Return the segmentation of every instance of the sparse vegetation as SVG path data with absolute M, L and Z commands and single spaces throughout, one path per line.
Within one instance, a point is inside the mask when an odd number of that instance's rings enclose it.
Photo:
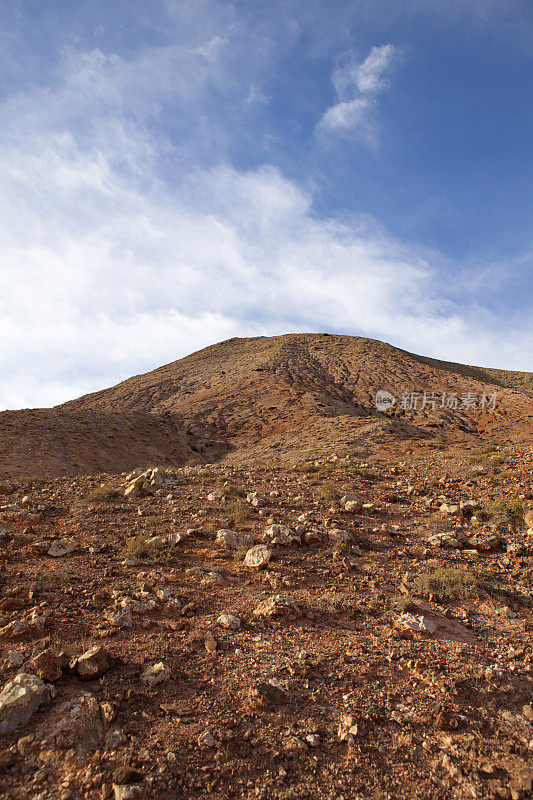
M 320 483 L 319 495 L 325 499 L 333 501 L 338 499 L 341 496 L 338 490 L 331 482 L 326 482 L 321 484 Z
M 116 499 L 123 495 L 123 491 L 117 486 L 100 486 L 90 491 L 88 498 L 91 502 L 104 502 Z
M 126 546 L 126 555 L 146 559 L 151 559 L 155 556 L 156 548 L 149 541 L 149 537 L 145 532 L 141 532 L 127 539 Z
M 411 594 L 405 594 L 399 593 L 393 596 L 392 596 L 390 601 L 391 609 L 399 613 L 405 612 L 407 611 L 412 612 L 417 610 L 417 606 L 415 601 Z
M 464 567 L 441 567 L 434 571 L 421 574 L 414 579 L 412 585 L 413 594 L 424 596 L 434 595 L 440 601 L 445 602 L 475 596 L 489 588 L 489 582 L 486 576 L 478 570 Z
M 252 516 L 252 512 L 248 503 L 239 499 L 235 499 L 233 503 L 228 509 L 231 517 L 233 521 L 237 526 Z
M 498 525 L 510 526 L 514 530 L 521 526 L 523 521 L 524 507 L 520 501 L 507 502 L 503 500 L 496 500 L 486 505 L 484 510 L 493 524 Z

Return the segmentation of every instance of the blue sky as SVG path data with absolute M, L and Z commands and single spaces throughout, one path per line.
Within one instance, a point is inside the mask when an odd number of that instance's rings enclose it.
M 533 4 L 527 0 L 395 0 L 226 2 L 222 0 L 71 1 L 0 0 L 0 404 L 0 408 L 50 405 L 121 380 L 231 336 L 270 335 L 291 331 L 324 330 L 374 337 L 415 352 L 468 363 L 533 371 L 533 192 Z

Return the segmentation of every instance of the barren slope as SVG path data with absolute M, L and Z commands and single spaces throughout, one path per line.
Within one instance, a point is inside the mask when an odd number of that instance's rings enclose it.
M 180 464 L 191 449 L 211 461 L 226 453 L 227 460 L 274 459 L 284 460 L 336 451 L 352 450 L 393 440 L 434 438 L 436 434 L 456 440 L 485 437 L 498 441 L 529 441 L 533 430 L 533 375 L 459 365 L 414 355 L 377 341 L 356 337 L 321 334 L 290 334 L 283 336 L 228 340 L 115 386 L 69 402 L 48 413 L 44 427 L 36 414 L 17 418 L 13 413 L 8 419 L 16 432 L 17 452 L 13 459 L 13 439 L 2 433 L 0 470 L 32 472 L 31 460 L 24 462 L 27 442 L 41 438 L 45 429 L 50 459 L 40 458 L 39 475 L 113 468 L 105 447 L 77 448 L 77 459 L 68 458 L 61 467 L 71 420 L 91 412 L 99 441 L 106 442 L 109 415 L 143 414 L 146 426 L 150 419 L 164 418 L 165 436 L 156 436 L 153 460 Z M 498 392 L 495 410 L 440 408 L 442 392 L 460 397 L 470 392 L 477 397 Z M 146 461 L 147 450 L 134 425 L 127 421 L 123 447 L 109 450 L 125 458 L 125 467 Z M 398 400 L 393 410 L 379 413 L 374 402 L 377 389 L 389 390 Z M 184 440 L 174 441 L 167 419 L 169 414 L 183 425 Z M 401 409 L 402 393 L 417 393 L 417 409 Z M 421 408 L 423 393 L 436 395 L 435 408 Z M 57 441 L 61 441 L 61 458 L 55 450 Z M 78 439 L 83 441 L 82 427 Z

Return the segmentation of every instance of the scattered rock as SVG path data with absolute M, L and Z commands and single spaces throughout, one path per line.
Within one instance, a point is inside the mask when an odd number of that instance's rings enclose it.
M 268 564 L 272 556 L 272 552 L 266 545 L 257 545 L 247 551 L 244 561 L 244 565 L 256 569 L 262 569 Z
M 216 543 L 229 549 L 238 550 L 244 547 L 248 537 L 241 533 L 240 533 L 226 529 L 222 529 L 217 532 Z
M 341 741 L 346 741 L 353 744 L 358 733 L 358 726 L 354 717 L 350 714 L 343 714 L 340 721 L 338 731 L 338 736 Z
M 302 616 L 302 612 L 292 597 L 288 595 L 275 595 L 263 601 L 254 609 L 253 614 L 256 616 L 268 618 L 281 617 L 296 618 Z
M 76 548 L 76 543 L 70 540 L 58 540 L 54 541 L 50 547 L 47 552 L 48 555 L 54 557 L 63 557 L 73 552 Z
M 59 679 L 62 675 L 62 666 L 60 658 L 56 654 L 50 650 L 44 650 L 30 662 L 29 667 L 33 671 L 42 679 L 49 682 L 53 682 Z
M 226 629 L 231 630 L 237 630 L 241 627 L 241 622 L 240 618 L 236 616 L 229 613 L 222 613 L 217 620 L 217 624 Z
M 169 681 L 171 676 L 170 670 L 165 666 L 163 662 L 159 662 L 146 668 L 141 675 L 141 681 L 150 688 L 161 683 Z
M 48 703 L 55 694 L 53 687 L 46 684 L 40 678 L 33 674 L 21 673 L 5 685 L 0 694 L 0 733 L 5 734 L 10 733 L 24 726 L 35 713 L 41 705 Z
M 108 652 L 103 646 L 95 645 L 76 659 L 76 670 L 79 676 L 84 679 L 93 679 L 98 678 L 105 674 L 110 668 L 110 660 Z

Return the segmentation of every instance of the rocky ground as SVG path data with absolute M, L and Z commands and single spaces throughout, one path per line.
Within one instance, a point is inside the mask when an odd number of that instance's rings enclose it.
M 99 798 L 351 798 L 525 798 L 533 796 L 533 580 L 533 454 L 528 444 L 464 445 L 420 441 L 279 466 L 192 463 L 177 469 L 146 469 L 127 474 L 4 480 L 0 487 L 0 672 L 0 794 L 13 800 Z

